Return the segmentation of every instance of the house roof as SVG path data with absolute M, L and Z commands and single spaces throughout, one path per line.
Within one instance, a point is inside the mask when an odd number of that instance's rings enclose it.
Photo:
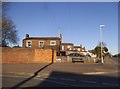
M 60 40 L 60 38 L 58 37 L 30 37 L 23 39 L 24 40 Z
M 73 45 L 73 43 L 62 43 L 62 45 Z

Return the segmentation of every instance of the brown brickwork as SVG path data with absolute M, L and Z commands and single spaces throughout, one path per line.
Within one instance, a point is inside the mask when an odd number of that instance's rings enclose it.
M 55 63 L 56 61 L 56 52 L 54 49 L 53 51 L 50 49 L 43 49 L 45 50 L 41 49 L 39 49 L 35 48 L 37 49 L 29 48 L 11 48 L 6 47 L 2 48 L 2 63 L 46 63 L 44 62 L 51 63 L 53 59 Z

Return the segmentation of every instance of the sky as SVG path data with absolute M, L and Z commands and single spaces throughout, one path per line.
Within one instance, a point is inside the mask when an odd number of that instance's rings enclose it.
M 103 24 L 106 26 L 102 29 L 102 39 L 104 43 L 106 43 L 107 48 L 108 48 L 110 53 L 114 54 L 118 53 L 118 3 L 116 2 L 11 2 L 9 10 L 7 10 L 7 13 L 8 15 L 13 21 L 16 26 L 20 40 L 18 44 L 22 46 L 22 41 L 25 37 L 27 33 L 28 34 L 31 36 L 38 37 L 43 37 L 41 36 L 48 37 L 52 37 L 50 36 L 58 37 L 61 32 L 63 37 L 62 42 L 64 42 L 73 43 L 78 46 L 81 44 L 84 46 L 85 46 L 86 50 L 90 50 L 95 48 L 98 44 L 100 41 L 100 25 Z

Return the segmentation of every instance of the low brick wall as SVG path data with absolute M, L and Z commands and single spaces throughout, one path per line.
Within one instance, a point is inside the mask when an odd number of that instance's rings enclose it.
M 56 62 L 56 51 L 55 50 L 47 49 L 40 49 L 26 48 L 13 48 L 3 47 L 2 50 L 2 63 L 47 63 L 45 62 L 49 63 L 53 62 L 51 61 Z

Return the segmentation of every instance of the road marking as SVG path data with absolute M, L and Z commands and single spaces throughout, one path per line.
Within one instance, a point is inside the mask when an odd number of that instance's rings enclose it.
M 73 79 L 72 79 L 60 78 L 62 80 L 73 81 L 77 81 Z
M 119 71 L 114 71 L 110 72 L 91 72 L 81 73 L 87 75 L 91 75 L 102 74 L 115 73 Z
M 7 72 L 4 74 L 12 74 L 16 75 L 14 74 L 19 75 L 27 75 L 31 76 L 35 74 L 31 73 L 27 73 L 23 72 Z
M 13 75 L 15 76 L 11 75 L 13 76 L 9 75 L 1 75 L 4 77 L 11 77 L 22 78 L 29 78 L 31 76 L 26 77 L 28 76 L 17 76 Z
M 91 83 L 96 83 L 98 82 L 90 81 L 80 80 L 80 82 Z
M 55 83 L 57 84 L 70 86 L 77 87 L 81 87 L 78 85 L 73 85 L 59 82 L 52 80 L 50 79 L 54 79 L 58 80 L 58 78 L 53 78 L 55 77 L 50 78 L 46 77 L 48 79 L 45 79 L 41 77 L 35 77 L 32 79 L 43 80 Z M 18 76 L 4 75 L 0 75 L 1 76 L 6 77 L 10 77 L 23 78 L 29 78 L 31 76 L 26 77 L 28 76 Z M 100 84 L 106 85 L 119 86 L 119 84 L 114 84 L 116 83 L 112 84 L 114 83 L 107 83 L 104 82 Z M 91 83 L 97 84 L 97 82 L 93 81 L 89 81 L 81 80 L 78 82 Z M 62 78 L 60 79 L 65 80 L 74 81 L 78 81 L 76 80 L 70 79 Z M 99 84 L 99 83 L 98 82 L 98 84 Z
M 108 85 L 119 86 L 119 84 L 107 83 L 102 82 L 104 83 L 101 84 Z
M 80 87 L 79 85 L 73 85 L 65 83 L 63 83 L 52 80 L 46 79 L 48 80 L 44 80 L 46 81 L 58 84 L 67 86 Z M 34 78 L 39 80 L 43 80 L 45 79 L 39 78 Z

